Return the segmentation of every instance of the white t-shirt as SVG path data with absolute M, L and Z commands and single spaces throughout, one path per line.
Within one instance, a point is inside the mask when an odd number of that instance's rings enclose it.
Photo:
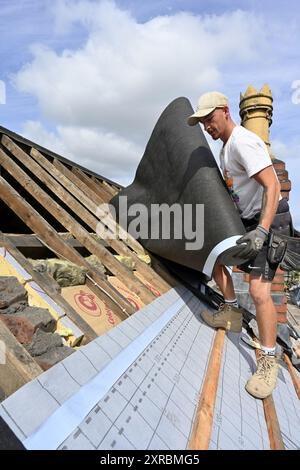
M 226 184 L 237 207 L 242 218 L 251 219 L 255 214 L 261 210 L 263 192 L 263 188 L 252 176 L 268 166 L 273 165 L 266 146 L 262 139 L 254 133 L 241 126 L 235 126 L 230 137 L 220 152 L 220 164 Z

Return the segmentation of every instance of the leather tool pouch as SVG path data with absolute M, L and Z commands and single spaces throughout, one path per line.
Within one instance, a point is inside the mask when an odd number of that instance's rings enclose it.
M 270 233 L 268 243 L 268 261 L 271 263 L 279 263 L 282 270 L 287 271 L 300 271 L 300 233 L 291 226 L 293 230 L 287 230 L 286 218 L 288 214 L 276 214 Z M 289 236 L 291 232 L 293 236 Z
M 282 261 L 286 251 L 287 246 L 287 242 L 280 236 L 273 232 L 270 232 L 268 244 L 268 261 L 271 263 L 279 263 Z
M 285 271 L 300 271 L 300 240 L 299 233 L 294 230 L 294 237 L 283 237 L 286 243 L 286 250 L 282 260 L 280 263 L 280 268 Z

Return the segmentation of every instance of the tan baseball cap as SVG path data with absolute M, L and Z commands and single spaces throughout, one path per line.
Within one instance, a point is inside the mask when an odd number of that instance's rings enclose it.
M 221 108 L 225 106 L 229 106 L 229 102 L 227 97 L 221 93 L 216 91 L 212 91 L 204 94 L 200 96 L 196 112 L 188 118 L 188 123 L 191 127 L 199 123 L 199 119 L 210 114 L 213 110 L 217 108 Z

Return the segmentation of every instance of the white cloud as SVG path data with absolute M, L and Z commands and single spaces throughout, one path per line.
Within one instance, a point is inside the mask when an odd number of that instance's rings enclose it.
M 99 173 L 106 178 L 114 180 L 124 185 L 128 185 L 131 181 L 133 176 L 127 169 L 129 167 L 136 168 L 143 152 L 143 148 L 126 139 L 109 132 L 103 133 L 98 130 L 62 126 L 58 126 L 56 133 L 47 131 L 39 122 L 33 121 L 27 121 L 24 126 L 24 135 L 31 140 L 91 170 Z
M 259 59 L 258 44 L 263 48 L 265 41 L 265 29 L 263 20 L 252 14 L 240 11 L 210 16 L 197 16 L 190 13 L 177 13 L 169 16 L 157 17 L 140 25 L 130 13 L 119 8 L 112 2 L 60 1 L 55 6 L 57 34 L 74 32 L 79 24 L 87 30 L 87 39 L 80 49 L 59 52 L 37 44 L 32 48 L 33 60 L 22 68 L 14 77 L 14 83 L 19 91 L 31 94 L 36 98 L 44 118 L 56 125 L 56 135 L 49 133 L 39 125 L 31 123 L 25 125 L 24 132 L 41 141 L 66 150 L 76 160 L 111 178 L 131 179 L 158 116 L 169 102 L 179 96 L 188 96 L 194 103 L 200 93 L 210 89 L 223 89 L 225 85 L 222 67 L 234 60 L 233 74 L 238 67 Z
M 296 66 L 295 53 L 300 31 L 292 21 L 287 31 L 285 22 L 268 20 L 248 12 L 237 11 L 218 15 L 194 15 L 190 13 L 179 13 L 156 17 L 144 23 L 138 23 L 130 12 L 122 10 L 112 2 L 72 1 L 61 0 L 54 4 L 56 40 L 52 44 L 59 44 L 59 52 L 43 45 L 34 45 L 31 49 L 33 57 L 14 77 L 14 83 L 19 91 L 33 95 L 41 111 L 41 122 L 29 121 L 24 124 L 22 133 L 32 140 L 106 177 L 126 185 L 132 181 L 138 163 L 160 113 L 169 102 L 179 96 L 188 96 L 195 106 L 199 94 L 210 89 L 224 90 L 233 104 L 231 110 L 235 120 L 239 122 L 238 109 L 239 91 L 245 91 L 250 82 L 259 88 L 267 81 L 274 93 L 274 121 L 271 131 L 272 148 L 277 157 L 285 161 L 292 184 L 290 201 L 295 224 L 300 229 L 300 175 L 297 163 L 300 153 L 300 142 L 297 136 L 297 122 L 300 108 L 292 103 L 292 82 L 300 78 Z M 62 49 L 65 38 L 70 45 L 72 36 L 85 38 L 80 47 L 73 50 Z M 220 145 L 208 138 L 217 162 Z M 52 132 L 42 122 L 52 122 Z M 271 55 L 269 43 L 273 45 Z

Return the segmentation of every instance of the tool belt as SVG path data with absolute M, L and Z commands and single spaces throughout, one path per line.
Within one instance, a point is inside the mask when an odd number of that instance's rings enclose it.
M 289 210 L 287 212 L 275 215 L 269 234 L 268 245 L 268 252 L 267 256 L 270 263 L 278 263 L 283 271 L 300 271 L 300 233 L 293 228 L 292 220 Z
M 294 229 L 288 203 L 285 198 L 280 200 L 279 204 L 270 229 L 269 236 L 267 242 L 268 248 L 267 255 L 268 261 L 272 264 L 279 264 L 281 269 L 285 271 L 300 271 L 300 232 Z M 257 227 L 260 217 L 260 213 L 258 213 L 251 219 L 242 219 L 246 232 L 253 230 Z
M 281 234 L 277 234 L 274 232 L 270 232 L 268 250 L 268 259 L 270 263 L 279 263 L 281 269 L 285 271 L 300 271 L 300 233 L 294 230 L 294 236 L 292 237 Z

